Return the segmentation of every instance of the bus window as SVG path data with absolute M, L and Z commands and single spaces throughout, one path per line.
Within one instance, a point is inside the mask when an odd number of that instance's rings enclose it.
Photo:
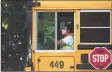
M 57 39 L 59 39 L 57 40 L 61 42 L 62 40 L 62 45 L 61 43 L 59 44 L 57 45 L 59 46 L 57 46 L 59 50 L 70 50 L 74 49 L 73 45 L 74 46 L 73 42 L 74 44 L 74 37 L 73 39 L 74 35 L 73 37 L 74 31 L 74 13 L 72 12 L 58 12 L 58 28 L 57 26 L 58 30 L 57 32 L 58 32 L 57 36 L 58 34 L 57 38 L 58 37 Z M 69 33 L 68 34 L 63 34 L 63 30 L 67 32 L 66 33 L 69 31 Z M 64 28 L 65 28 L 65 29 L 64 30 Z M 71 34 L 71 35 L 70 36 L 70 34 Z M 69 39 L 69 40 L 68 41 L 68 39 Z M 71 47 L 70 48 L 70 46 L 71 46 Z
M 68 30 L 69 34 L 68 32 L 69 36 L 70 35 L 69 33 L 72 32 L 71 36 L 68 37 L 72 37 L 72 41 L 69 42 L 71 42 L 69 47 L 71 46 L 74 51 L 74 39 L 73 41 L 74 37 L 73 35 L 74 28 L 74 12 L 39 12 L 35 15 L 37 15 L 36 19 L 37 33 L 37 46 L 36 44 L 37 48 L 35 49 L 40 50 L 64 50 L 61 48 L 65 46 L 66 48 L 67 46 L 66 42 L 63 46 L 59 46 L 58 43 L 58 41 L 61 41 L 64 37 L 64 35 L 62 35 L 62 30 L 66 25 L 67 27 L 70 26 L 70 28 L 68 28 Z M 70 29 L 70 32 L 69 31 Z
M 37 49 L 40 50 L 55 50 L 55 12 L 38 12 L 37 15 Z
M 84 11 L 80 12 L 80 43 L 110 43 L 110 11 L 103 12 L 105 11 L 99 12 L 101 11 L 98 12 L 97 10 L 96 12 L 92 11 L 94 12 L 90 11 L 92 12 L 88 11 L 84 12 L 86 11 L 82 12 Z

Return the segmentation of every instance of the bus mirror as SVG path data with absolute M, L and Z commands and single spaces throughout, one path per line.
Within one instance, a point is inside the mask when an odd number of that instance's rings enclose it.
M 40 6 L 40 2 L 32 2 L 32 6 L 35 7 L 36 6 Z

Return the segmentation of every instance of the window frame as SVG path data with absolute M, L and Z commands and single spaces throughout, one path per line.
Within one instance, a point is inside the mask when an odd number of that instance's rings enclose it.
M 110 27 L 80 27 L 79 31 L 81 28 L 109 28 L 110 30 L 110 42 L 108 43 L 84 43 L 80 41 L 79 45 L 80 44 L 86 44 L 84 45 L 91 44 L 89 45 L 93 44 L 97 45 L 98 44 L 111 44 L 111 35 L 112 37 L 111 31 L 111 27 L 112 29 L 111 24 L 112 24 L 111 21 L 111 10 L 80 10 L 79 17 L 80 17 L 81 12 L 109 12 L 110 14 Z M 80 32 L 81 34 L 81 31 Z
M 62 10 L 63 11 L 53 11 L 49 10 L 51 11 L 34 11 L 34 17 L 33 15 L 34 19 L 33 22 L 34 20 L 34 26 L 35 30 L 34 28 L 35 31 L 33 32 L 36 32 L 34 36 L 36 40 L 34 42 L 37 44 L 34 44 L 34 51 L 37 52 L 75 52 L 76 49 L 74 48 L 74 50 L 57 50 L 57 20 L 58 16 L 57 13 L 60 12 L 73 12 L 74 14 L 74 21 L 75 19 L 75 11 L 74 10 L 72 11 L 68 11 L 70 10 L 66 11 Z M 38 23 L 38 19 L 37 14 L 39 12 L 54 12 L 55 14 L 55 50 L 37 50 L 38 44 L 37 46 L 38 41 L 38 37 L 37 32 L 38 28 L 37 30 L 38 26 L 37 28 Z M 76 46 L 75 43 L 77 42 L 74 42 L 74 47 Z M 75 20 L 74 22 L 74 27 L 75 25 Z M 74 29 L 75 31 L 75 26 Z

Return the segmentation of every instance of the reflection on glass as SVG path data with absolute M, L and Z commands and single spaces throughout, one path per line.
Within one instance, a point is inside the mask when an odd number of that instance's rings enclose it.
M 37 49 L 40 50 L 55 50 L 55 13 L 53 12 L 40 12 L 36 15 L 38 16 L 37 20 L 38 18 L 37 22 L 38 20 L 37 25 L 37 37 L 38 35 L 37 42 Z

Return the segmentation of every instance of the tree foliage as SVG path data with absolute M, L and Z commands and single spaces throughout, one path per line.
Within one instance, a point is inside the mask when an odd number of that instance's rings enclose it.
M 42 12 L 38 13 L 38 26 L 37 24 L 38 33 L 39 37 L 38 35 L 39 39 L 38 42 L 39 40 L 39 44 L 40 48 L 39 46 L 40 49 L 49 50 L 53 50 L 55 47 L 55 13 L 53 12 Z
M 2 41 L 1 39 L 2 44 L 1 49 L 2 54 L 1 59 L 1 67 L 2 71 L 19 71 L 23 70 L 24 66 L 23 58 L 24 56 L 23 50 L 24 52 L 23 44 L 18 44 L 18 42 L 22 42 L 22 39 L 19 37 L 22 36 L 17 33 L 18 28 L 22 26 L 24 27 L 25 23 L 25 7 L 26 3 L 25 0 L 2 0 L 1 3 L 1 15 L 2 19 L 1 17 L 2 21 L 1 24 L 8 24 L 8 29 L 6 30 L 2 27 L 1 37 Z

